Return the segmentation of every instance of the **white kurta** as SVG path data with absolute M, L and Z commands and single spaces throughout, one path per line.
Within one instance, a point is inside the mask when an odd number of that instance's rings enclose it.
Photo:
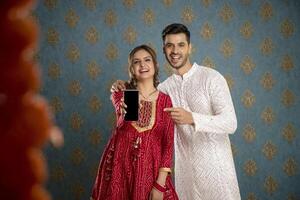
M 175 132 L 175 184 L 180 200 L 239 200 L 240 196 L 237 178 L 235 170 L 229 137 L 229 134 L 234 133 L 237 127 L 236 115 L 227 83 L 223 76 L 215 70 L 206 67 L 200 66 L 194 63 L 191 69 L 182 77 L 178 75 L 174 74 L 159 85 L 159 89 L 170 96 L 174 107 L 182 107 L 188 111 L 192 112 L 195 125 L 176 125 Z

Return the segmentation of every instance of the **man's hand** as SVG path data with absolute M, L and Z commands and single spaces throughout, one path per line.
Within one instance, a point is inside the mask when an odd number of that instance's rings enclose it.
M 126 88 L 125 83 L 126 82 L 122 80 L 118 80 L 114 82 L 111 87 L 110 91 L 113 93 L 113 92 L 124 91 Z
M 180 107 L 174 108 L 175 107 L 171 108 L 165 108 L 164 111 L 169 112 L 172 119 L 176 124 L 186 124 L 193 125 L 194 123 L 193 116 L 192 118 L 192 113 L 187 111 L 184 109 Z

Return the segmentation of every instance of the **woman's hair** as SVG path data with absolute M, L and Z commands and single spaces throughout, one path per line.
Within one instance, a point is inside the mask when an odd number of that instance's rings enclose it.
M 153 83 L 155 88 L 157 87 L 159 83 L 159 79 L 158 75 L 159 71 L 157 59 L 157 57 L 155 52 L 150 46 L 143 44 L 142 45 L 135 47 L 130 53 L 128 57 L 128 69 L 130 80 L 125 84 L 127 89 L 136 89 L 137 85 L 137 80 L 133 72 L 133 60 L 134 54 L 140 50 L 144 50 L 148 52 L 151 56 L 154 64 L 154 69 L 155 71 L 153 79 Z

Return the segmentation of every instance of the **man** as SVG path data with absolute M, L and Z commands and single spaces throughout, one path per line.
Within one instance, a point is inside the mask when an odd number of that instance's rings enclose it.
M 235 112 L 229 89 L 226 81 L 222 75 L 213 69 L 201 66 L 195 63 L 191 64 L 189 57 L 192 46 L 190 42 L 190 32 L 183 24 L 170 24 L 162 31 L 163 45 L 163 50 L 167 61 L 176 72 L 158 86 L 158 89 L 170 96 L 173 104 L 173 108 L 165 108 L 165 111 L 170 113 L 173 120 L 176 124 L 175 133 L 175 186 L 180 200 L 240 200 L 240 195 L 229 138 L 229 134 L 233 134 L 237 128 L 237 124 Z M 118 81 L 113 85 L 112 90 L 123 89 L 122 82 Z

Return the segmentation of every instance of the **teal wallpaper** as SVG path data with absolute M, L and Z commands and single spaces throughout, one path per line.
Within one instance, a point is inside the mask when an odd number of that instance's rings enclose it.
M 238 119 L 238 128 L 235 134 L 230 136 L 242 199 L 249 200 L 291 200 L 300 199 L 300 178 L 299 174 L 300 156 L 299 120 L 300 116 L 300 2 L 296 0 L 152 0 L 40 0 L 32 14 L 40 25 L 40 48 L 36 55 L 42 70 L 43 86 L 40 91 L 49 101 L 55 115 L 55 120 L 64 133 L 65 143 L 64 148 L 56 149 L 50 145 L 44 149 L 48 161 L 49 175 L 47 187 L 55 200 L 85 200 L 89 197 L 102 151 L 110 135 L 115 118 L 109 96 L 109 88 L 115 79 L 128 79 L 127 70 L 127 55 L 134 46 L 144 43 L 149 44 L 157 50 L 160 67 L 160 79 L 163 80 L 172 73 L 164 58 L 162 51 L 161 30 L 170 23 L 179 22 L 186 24 L 191 31 L 193 47 L 192 61 L 214 68 L 222 73 L 226 78 L 230 87 Z

